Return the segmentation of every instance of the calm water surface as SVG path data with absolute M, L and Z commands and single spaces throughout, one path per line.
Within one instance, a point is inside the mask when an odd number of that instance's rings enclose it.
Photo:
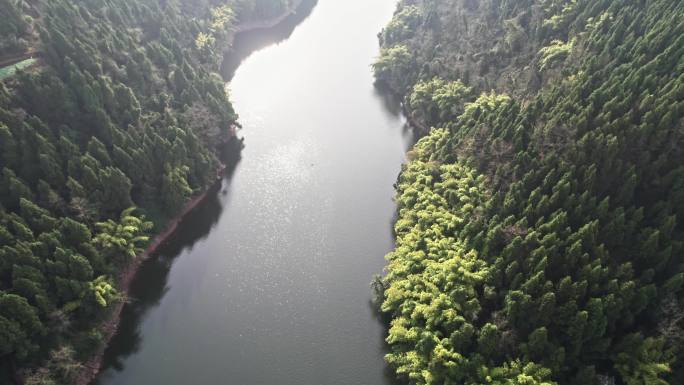
M 235 42 L 240 59 L 255 49 L 245 60 L 227 60 L 224 71 L 235 107 L 240 116 L 246 146 L 213 196 L 184 223 L 178 235 L 141 269 L 132 289 L 133 300 L 125 309 L 121 328 L 107 352 L 106 368 L 97 382 L 102 385 L 224 385 L 262 385 L 390 384 L 384 363 L 383 326 L 376 318 L 370 304 L 370 277 L 384 268 L 383 255 L 392 248 L 393 186 L 411 138 L 396 105 L 374 89 L 370 64 L 378 52 L 376 35 L 393 14 L 395 0 L 320 0 L 316 5 L 305 2 L 300 12 L 275 29 L 243 34 Z

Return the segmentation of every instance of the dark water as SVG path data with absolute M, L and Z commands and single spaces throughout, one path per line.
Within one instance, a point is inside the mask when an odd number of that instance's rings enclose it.
M 132 289 L 133 302 L 125 308 L 122 326 L 107 352 L 106 369 L 97 381 L 102 385 L 189 385 L 303 385 L 348 384 L 371 385 L 390 384 L 384 362 L 383 327 L 371 309 L 369 281 L 384 265 L 383 255 L 392 248 L 393 186 L 411 138 L 396 104 L 374 89 L 370 64 L 378 52 L 376 34 L 391 17 L 396 0 L 320 0 L 317 4 L 305 3 L 300 13 L 272 30 L 246 33 L 238 37 L 235 50 L 243 56 L 225 63 L 231 97 L 241 118 L 246 147 L 215 195 L 186 221 L 174 239 L 142 267 Z M 239 59 L 257 50 L 243 61 Z

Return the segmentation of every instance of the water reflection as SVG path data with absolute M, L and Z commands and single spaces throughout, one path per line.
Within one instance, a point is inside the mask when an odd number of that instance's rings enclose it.
M 379 52 L 374 36 L 394 11 L 394 0 L 304 1 L 298 13 L 276 28 L 242 34 L 234 44 L 237 60 L 224 62 L 224 77 L 231 78 L 240 62 L 253 51 L 286 39 L 284 43 L 260 51 L 242 64 L 231 84 L 234 103 L 245 127 L 246 144 L 235 177 L 228 177 L 210 201 L 187 220 L 181 230 L 160 252 L 157 258 L 146 263 L 133 288 L 134 302 L 127 306 L 121 330 L 107 353 L 107 369 L 99 381 L 108 385 L 151 384 L 203 384 L 300 385 L 304 384 L 363 385 L 394 385 L 384 363 L 386 326 L 367 302 L 371 295 L 369 283 L 373 274 L 381 272 L 385 263 L 382 256 L 393 248 L 390 220 L 395 208 L 392 187 L 412 136 L 404 129 L 399 100 L 374 87 L 369 64 Z M 294 26 L 315 9 L 314 15 L 293 34 Z
M 393 116 L 398 117 L 403 116 L 403 107 L 401 98 L 394 92 L 383 82 L 374 82 L 374 93 L 377 99 L 381 100 L 385 110 L 386 111 Z M 411 146 L 415 143 L 422 137 L 423 133 L 419 132 L 419 130 L 415 130 L 407 120 L 402 127 L 404 134 L 410 137 L 411 139 L 409 143 Z
M 186 217 L 180 224 L 175 234 L 166 242 L 142 265 L 131 283 L 129 301 L 122 311 L 121 320 L 116 334 L 106 349 L 102 370 L 103 374 L 110 370 L 120 371 L 124 369 L 124 360 L 129 356 L 139 351 L 142 343 L 142 337 L 139 328 L 141 322 L 150 309 L 159 305 L 161 300 L 169 289 L 167 283 L 170 270 L 175 258 L 182 254 L 186 250 L 191 250 L 196 243 L 206 238 L 221 216 L 223 208 L 219 193 L 226 194 L 229 190 L 230 181 L 239 163 L 241 142 L 237 140 L 228 144 L 222 151 L 222 160 L 226 166 L 224 179 L 210 188 L 206 200 Z
M 384 83 L 380 82 L 374 82 L 374 93 L 377 98 L 381 100 L 384 106 L 386 111 L 396 117 L 401 116 L 402 112 L 401 99 L 397 94 L 391 91 Z
M 142 321 L 149 310 L 157 306 L 169 289 L 167 281 L 174 260 L 186 250 L 191 250 L 194 245 L 208 236 L 224 211 L 220 197 L 230 193 L 230 181 L 239 164 L 241 141 L 235 140 L 220 150 L 222 160 L 227 166 L 224 179 L 211 188 L 205 201 L 186 217 L 177 229 L 176 234 L 160 247 L 154 255 L 142 265 L 131 284 L 129 301 L 122 311 L 121 319 L 117 333 L 111 341 L 106 350 L 103 365 L 102 372 L 105 377 L 110 370 L 123 371 L 125 359 L 140 350 L 142 343 L 140 328 Z M 309 16 L 318 0 L 304 0 L 297 10 L 274 28 L 257 30 L 237 36 L 232 50 L 224 60 L 221 71 L 226 79 L 230 79 L 242 61 L 254 52 L 267 46 L 287 39 L 292 33 L 297 25 Z
M 273 44 L 276 44 L 289 38 L 297 26 L 310 15 L 319 0 L 303 0 L 295 12 L 286 18 L 275 27 L 255 30 L 242 34 L 236 39 L 230 52 L 224 59 L 221 70 L 221 74 L 226 81 L 231 79 L 242 62 L 253 53 Z

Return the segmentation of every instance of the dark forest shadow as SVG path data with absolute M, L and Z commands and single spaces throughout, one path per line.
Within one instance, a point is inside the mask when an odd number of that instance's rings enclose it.
M 253 53 L 271 45 L 279 43 L 289 38 L 292 34 L 297 26 L 306 19 L 310 15 L 317 4 L 318 0 L 303 0 L 295 12 L 291 14 L 280 23 L 274 27 L 270 28 L 258 29 L 238 34 L 235 38 L 233 45 L 224 58 L 220 72 L 225 81 L 230 81 L 241 63 Z
M 402 107 L 402 102 L 401 98 L 382 82 L 375 81 L 374 86 L 374 93 L 377 98 L 381 100 L 385 110 L 389 112 L 393 116 L 397 117 L 403 114 Z
M 206 200 L 187 215 L 179 225 L 174 235 L 161 245 L 151 257 L 141 265 L 139 270 L 131 283 L 129 294 L 129 302 L 123 307 L 120 323 L 116 334 L 112 339 L 106 349 L 103 363 L 102 372 L 111 369 L 118 371 L 122 370 L 125 358 L 139 351 L 142 341 L 139 326 L 147 313 L 153 308 L 159 305 L 161 300 L 168 291 L 168 276 L 175 259 L 187 249 L 191 249 L 197 242 L 206 238 L 218 221 L 223 211 L 223 207 L 219 193 L 228 185 L 239 163 L 241 142 L 235 139 L 225 147 L 222 155 L 226 168 L 224 178 L 211 187 Z
M 146 261 L 142 265 L 131 283 L 129 294 L 129 301 L 123 308 L 120 322 L 117 332 L 108 345 L 105 352 L 101 376 L 106 376 L 109 370 L 121 371 L 124 367 L 124 362 L 127 357 L 139 351 L 143 340 L 140 330 L 140 324 L 151 309 L 159 305 L 162 299 L 169 289 L 168 284 L 169 273 L 175 259 L 187 249 L 191 249 L 196 243 L 207 237 L 220 218 L 224 209 L 220 197 L 227 193 L 233 175 L 240 162 L 242 141 L 237 139 L 220 149 L 222 161 L 227 165 L 223 179 L 211 187 L 207 199 L 184 218 L 174 235 L 168 240 Z M 318 0 L 304 0 L 297 11 L 273 28 L 250 31 L 237 35 L 232 51 L 225 56 L 221 72 L 225 79 L 230 79 L 241 62 L 255 51 L 289 38 L 296 26 L 308 17 Z M 97 378 L 92 384 L 98 384 Z

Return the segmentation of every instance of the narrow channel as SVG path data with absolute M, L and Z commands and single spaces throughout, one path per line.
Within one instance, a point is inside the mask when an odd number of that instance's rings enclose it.
M 240 117 L 245 148 L 214 195 L 185 221 L 175 238 L 162 248 L 157 256 L 144 264 L 132 287 L 132 301 L 125 307 L 121 328 L 107 351 L 104 370 L 96 382 L 101 385 L 335 385 L 378 385 L 391 383 L 384 364 L 384 327 L 372 310 L 369 282 L 384 266 L 383 256 L 392 249 L 393 187 L 412 137 L 396 104 L 374 88 L 370 65 L 378 53 L 377 33 L 391 17 L 396 0 L 320 0 L 315 4 L 306 1 L 298 13 L 271 30 L 242 33 L 235 41 L 235 52 L 249 55 L 227 60 L 225 74 L 234 106 Z

